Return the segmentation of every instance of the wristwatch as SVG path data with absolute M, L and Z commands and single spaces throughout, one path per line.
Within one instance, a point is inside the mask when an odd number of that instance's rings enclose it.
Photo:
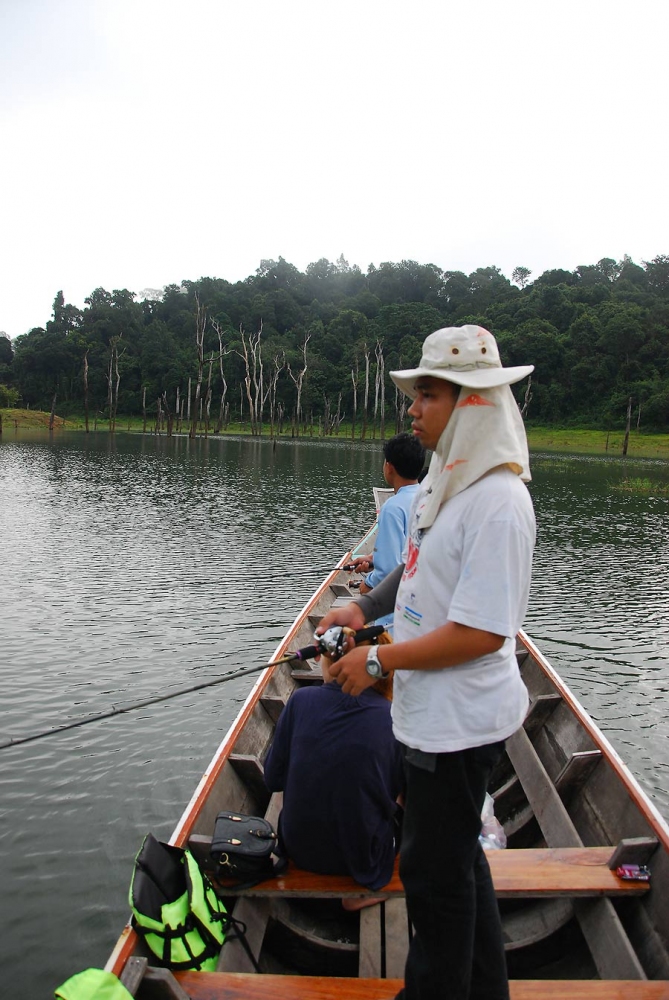
M 385 672 L 379 658 L 378 647 L 376 646 L 371 646 L 367 652 L 366 663 L 366 670 L 369 675 L 377 679 L 384 679 L 389 676 L 389 672 Z

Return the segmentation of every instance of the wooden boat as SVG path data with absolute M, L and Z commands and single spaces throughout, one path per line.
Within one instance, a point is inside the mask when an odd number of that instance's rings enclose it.
M 669 1000 L 669 827 L 630 774 L 625 765 L 531 640 L 522 632 L 517 639 L 517 657 L 532 703 L 523 728 L 507 741 L 506 754 L 490 784 L 497 818 L 504 826 L 508 847 L 488 852 L 502 916 L 513 1000 L 605 1000 Z M 246 939 L 262 971 L 259 975 L 238 940 L 228 940 L 222 949 L 217 972 L 172 972 L 160 968 L 128 923 L 106 966 L 138 997 L 225 1000 L 240 998 L 314 1000 L 338 996 L 344 1000 L 376 1000 L 393 997 L 399 989 L 410 935 L 398 873 L 383 890 L 373 893 L 386 901 L 356 912 L 343 911 L 340 899 L 367 893 L 349 878 L 313 875 L 290 867 L 286 873 L 240 894 L 225 893 L 226 906 L 247 928 Z M 293 660 L 263 672 L 212 760 L 170 839 L 172 844 L 190 847 L 196 856 L 205 857 L 217 812 L 225 809 L 277 819 L 281 796 L 270 796 L 263 783 L 263 761 L 283 706 L 297 686 L 317 682 L 321 671 Z M 315 627 L 328 608 L 351 599 L 351 574 L 342 568 L 355 553 L 370 549 L 373 529 L 352 553 L 347 553 L 298 616 L 272 659 L 311 643 Z M 614 870 L 622 863 L 646 864 L 651 873 L 650 882 L 621 879 Z

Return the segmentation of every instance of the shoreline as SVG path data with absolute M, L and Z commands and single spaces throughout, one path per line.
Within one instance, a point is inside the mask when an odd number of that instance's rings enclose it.
M 603 455 L 613 458 L 621 458 L 625 434 L 624 430 L 609 431 L 573 428 L 531 427 L 526 428 L 530 452 L 551 452 L 564 454 Z M 669 462 L 669 433 L 646 433 L 632 430 L 629 436 L 627 455 L 629 459 L 654 459 Z M 15 431 L 48 431 L 49 414 L 39 411 L 2 409 L 0 413 L 0 433 L 6 436 Z M 56 416 L 54 420 L 54 434 L 63 431 L 85 432 L 83 418 L 66 419 Z M 143 419 L 122 417 L 117 419 L 116 432 L 121 433 L 143 433 Z M 251 436 L 249 431 L 240 425 L 234 425 L 219 435 L 209 432 L 208 436 L 214 438 L 244 435 Z M 350 438 L 350 432 L 342 429 L 342 434 L 324 436 L 313 434 L 321 440 L 345 441 Z M 99 421 L 95 432 L 89 420 L 90 433 L 108 433 L 108 421 Z M 276 436 L 283 440 L 291 439 L 291 435 L 286 433 Z M 270 438 L 269 427 L 266 431 L 261 437 Z M 299 439 L 305 439 L 310 436 L 302 434 Z M 147 427 L 146 433 L 153 433 Z

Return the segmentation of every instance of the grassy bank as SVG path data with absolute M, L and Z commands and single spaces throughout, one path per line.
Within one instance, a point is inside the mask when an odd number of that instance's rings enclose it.
M 528 427 L 527 432 L 531 451 L 600 455 L 621 456 L 624 439 L 624 431 L 610 432 L 591 430 Z M 669 461 L 669 434 L 647 434 L 631 431 L 627 451 L 629 458 L 654 458 Z M 5 434 L 14 429 L 48 429 L 49 413 L 22 409 L 0 409 Z M 116 427 L 119 432 L 143 432 L 143 422 L 142 417 L 118 417 Z M 84 417 L 61 418 L 55 417 L 55 430 L 84 430 Z M 99 419 L 96 426 L 92 418 L 89 422 L 89 430 L 108 431 L 108 421 Z M 350 426 L 343 425 L 335 439 L 342 441 L 350 437 Z M 227 434 L 238 434 L 246 432 L 239 424 L 233 424 L 226 430 Z M 148 422 L 147 430 L 153 430 L 153 424 Z M 264 433 L 270 434 L 267 426 Z M 393 433 L 389 428 L 387 435 Z
M 621 456 L 624 442 L 624 431 L 614 431 L 610 432 L 590 430 L 529 427 L 527 433 L 529 446 L 532 451 L 540 451 L 581 454 Z M 657 458 L 669 461 L 669 434 L 653 434 L 631 431 L 628 444 L 627 456 L 631 458 Z

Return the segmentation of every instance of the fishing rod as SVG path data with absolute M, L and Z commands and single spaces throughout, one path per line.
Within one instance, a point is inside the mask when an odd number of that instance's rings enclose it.
M 106 712 L 84 718 L 77 721 L 27 736 L 11 738 L 0 745 L 0 750 L 36 740 L 145 707 L 272 667 L 294 660 L 303 661 L 324 654 L 336 659 L 345 652 L 348 637 L 353 638 L 356 643 L 377 638 L 384 630 L 382 626 L 371 626 L 355 632 L 336 626 L 319 635 L 315 635 L 313 644 L 297 650 L 288 652 L 278 659 L 269 663 L 240 668 L 225 673 L 214 679 L 166 694 L 154 697 L 122 707 L 116 707 Z

